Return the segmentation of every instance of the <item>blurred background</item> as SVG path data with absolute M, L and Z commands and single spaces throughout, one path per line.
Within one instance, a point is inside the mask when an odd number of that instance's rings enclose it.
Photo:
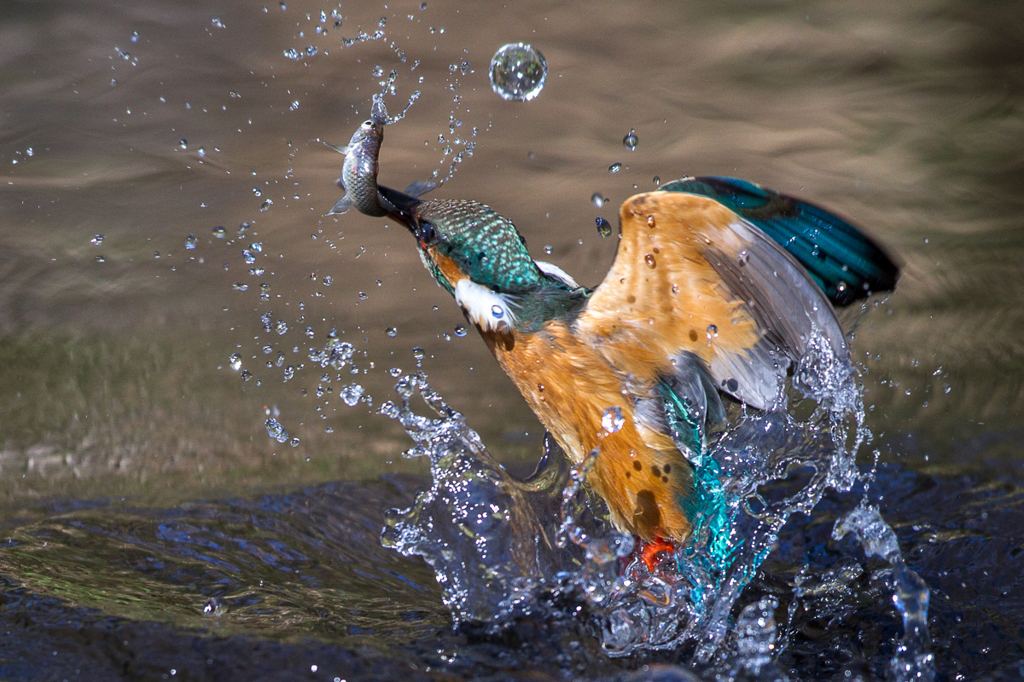
M 483 201 L 516 223 L 536 257 L 553 262 L 587 285 L 598 285 L 614 256 L 616 242 L 594 229 L 599 216 L 615 224 L 622 199 L 684 175 L 733 175 L 820 203 L 862 226 L 905 265 L 895 294 L 844 315 L 860 365 L 874 440 L 860 453 L 925 473 L 986 479 L 1021 470 L 1024 408 L 1024 16 L 1014 3 L 910 2 L 452 2 L 441 0 L 344 3 L 144 0 L 5 1 L 0 10 L 0 521 L 10 531 L 86 505 L 175 506 L 191 500 L 284 493 L 319 484 L 425 471 L 423 463 L 400 457 L 411 442 L 375 408 L 393 396 L 391 368 L 417 368 L 514 471 L 528 471 L 540 453 L 542 429 L 473 331 L 463 336 L 461 312 L 421 266 L 408 232 L 391 222 L 358 215 L 323 217 L 337 199 L 342 156 L 320 142 L 345 145 L 381 91 L 392 115 L 420 91 L 404 119 L 386 128 L 379 181 L 395 188 L 456 168 L 435 196 Z M 545 89 L 530 103 L 503 101 L 488 85 L 488 61 L 501 44 L 529 41 L 544 54 L 549 68 Z M 322 349 L 331 332 L 356 348 L 356 373 L 340 380 L 309 359 L 310 348 Z M 36 580 L 10 558 L 2 569 L 14 581 L 75 601 L 74 590 Z M 288 431 L 283 443 L 267 434 L 268 415 Z M 634 151 L 622 144 L 631 129 L 638 139 Z

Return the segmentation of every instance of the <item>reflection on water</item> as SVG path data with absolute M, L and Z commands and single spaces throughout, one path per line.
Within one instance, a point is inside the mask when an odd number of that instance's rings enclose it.
M 336 200 L 340 156 L 320 143 L 346 140 L 380 90 L 394 112 L 422 91 L 404 118 L 388 128 L 380 180 L 393 187 L 456 169 L 438 195 L 479 199 L 515 221 L 533 249 L 586 284 L 600 282 L 616 246 L 593 227 L 633 192 L 688 173 L 736 175 L 822 202 L 864 226 L 905 261 L 905 276 L 892 298 L 848 315 L 863 376 L 866 424 L 876 436 L 859 461 L 881 460 L 868 493 L 896 532 L 906 564 L 931 587 L 929 627 L 939 677 L 1021 674 L 1020 437 L 1024 412 L 1021 275 L 1023 26 L 1013 6 L 926 0 L 846 5 L 640 2 L 457 4 L 443 1 L 317 5 L 308 0 L 207 6 L 172 0 L 92 1 L 0 5 L 0 122 L 0 494 L 5 543 L 0 556 L 3 677 L 142 677 L 247 678 L 329 674 L 353 678 L 442 675 L 614 678 L 628 672 L 679 680 L 692 649 L 608 659 L 590 619 L 522 619 L 500 635 L 466 624 L 454 631 L 427 568 L 379 546 L 385 508 L 407 508 L 429 483 L 424 462 L 399 457 L 408 442 L 398 423 L 375 414 L 397 378 L 421 365 L 439 391 L 510 470 L 525 476 L 543 448 L 541 428 L 442 291 L 431 285 L 401 229 L 358 216 L 322 217 Z M 722 674 L 802 679 L 890 677 L 902 626 L 892 603 L 899 569 L 830 534 L 836 520 L 857 506 L 860 487 L 849 494 L 828 493 L 811 514 L 793 514 L 732 613 L 748 665 Z M 543 51 L 550 70 L 542 93 L 529 103 L 502 101 L 488 86 L 488 62 L 501 44 L 526 41 Z M 336 342 L 358 349 L 342 368 L 312 356 Z M 807 486 L 805 471 L 765 488 L 771 501 Z M 266 420 L 276 419 L 296 446 L 267 437 Z

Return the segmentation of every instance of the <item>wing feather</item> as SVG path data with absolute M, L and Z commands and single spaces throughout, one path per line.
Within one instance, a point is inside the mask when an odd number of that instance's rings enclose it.
M 604 281 L 594 292 L 576 322 L 577 332 L 601 352 L 608 362 L 636 383 L 651 383 L 674 373 L 673 359 L 692 353 L 707 367 L 717 388 L 760 410 L 784 405 L 783 382 L 789 367 L 804 357 L 813 340 L 824 338 L 834 357 L 848 363 L 849 349 L 830 303 L 800 264 L 760 229 L 713 199 L 693 194 L 660 191 L 633 196 L 620 209 L 621 235 L 616 259 Z

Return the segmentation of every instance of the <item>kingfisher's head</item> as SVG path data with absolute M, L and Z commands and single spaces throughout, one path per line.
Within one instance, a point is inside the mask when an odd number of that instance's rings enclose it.
M 486 331 L 512 328 L 516 318 L 517 298 L 555 282 L 576 287 L 569 277 L 553 266 L 535 262 L 530 256 L 524 239 L 511 222 L 483 204 L 467 200 L 443 200 L 423 201 L 381 186 L 380 192 L 393 209 L 389 214 L 407 227 L 415 238 L 421 259 L 437 283 L 451 293 L 472 321 Z

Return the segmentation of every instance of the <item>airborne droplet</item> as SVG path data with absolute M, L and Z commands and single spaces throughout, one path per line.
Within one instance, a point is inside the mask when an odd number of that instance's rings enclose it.
M 648 267 L 652 269 L 656 268 L 656 260 L 653 254 L 649 253 L 645 255 L 644 260 Z
M 638 138 L 635 133 L 635 129 L 631 129 L 629 133 L 623 138 L 623 144 L 625 148 L 631 151 L 635 150 L 638 143 Z
M 594 193 L 591 198 L 591 200 L 594 206 L 599 208 L 603 206 L 604 200 L 600 193 Z
M 538 96 L 545 84 L 547 73 L 547 64 L 542 54 L 530 45 L 522 43 L 511 43 L 503 46 L 495 54 L 490 63 L 489 74 L 492 90 L 505 100 L 529 101 Z
M 617 162 L 608 167 L 608 172 L 611 174 L 615 174 L 621 170 L 622 164 Z
M 351 407 L 355 406 L 364 393 L 364 389 L 360 384 L 353 383 L 353 384 L 346 386 L 340 390 L 339 394 L 344 403 L 348 406 Z
M 609 238 L 612 234 L 612 226 L 607 220 L 599 216 L 596 220 L 596 227 L 599 234 L 602 238 Z

